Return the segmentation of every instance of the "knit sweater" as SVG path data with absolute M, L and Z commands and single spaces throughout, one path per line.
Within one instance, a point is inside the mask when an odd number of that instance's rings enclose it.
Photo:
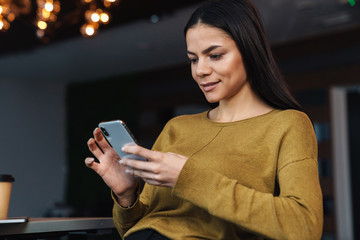
M 208 119 L 206 112 L 200 114 L 180 116 L 169 121 L 153 146 L 153 150 L 164 152 L 172 152 L 189 157 L 179 175 L 177 182 L 173 188 L 151 186 L 146 184 L 138 199 L 131 208 L 123 208 L 115 201 L 113 212 L 114 223 L 122 237 L 143 229 L 151 228 L 171 239 L 290 239 L 314 240 L 321 238 L 323 220 L 322 197 L 319 181 L 317 161 L 317 143 L 312 124 L 306 114 L 295 110 L 274 110 L 266 114 L 239 121 L 223 123 L 213 122 Z

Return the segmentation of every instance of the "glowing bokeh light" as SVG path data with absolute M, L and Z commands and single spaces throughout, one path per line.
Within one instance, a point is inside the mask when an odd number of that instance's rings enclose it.
M 355 0 L 348 0 L 349 3 L 352 7 L 355 6 L 356 3 Z
M 89 25 L 85 28 L 85 32 L 88 36 L 92 36 L 95 32 L 94 28 L 92 27 L 94 26 Z
M 103 23 L 107 23 L 109 20 L 109 15 L 106 13 L 101 13 L 100 16 L 100 18 Z
M 38 21 L 37 26 L 40 27 L 38 28 L 43 30 L 47 28 L 47 23 L 44 21 Z
M 44 7 L 48 12 L 49 12 L 53 11 L 54 7 L 52 3 L 48 2 L 47 2 Z
M 12 12 L 11 12 L 7 15 L 7 19 L 9 22 L 13 22 L 15 19 L 15 14 Z
M 98 22 L 100 19 L 100 15 L 97 13 L 93 13 L 91 16 L 91 20 L 94 22 Z
M 45 18 L 49 18 L 51 13 L 44 8 L 43 10 L 42 8 L 42 16 Z

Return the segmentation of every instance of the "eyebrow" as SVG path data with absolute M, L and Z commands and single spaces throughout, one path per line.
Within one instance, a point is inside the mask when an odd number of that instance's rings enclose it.
M 219 47 L 221 46 L 217 45 L 214 45 L 212 46 L 211 46 L 206 49 L 202 51 L 202 54 L 206 54 Z M 196 55 L 195 53 L 187 50 L 187 53 L 192 55 Z

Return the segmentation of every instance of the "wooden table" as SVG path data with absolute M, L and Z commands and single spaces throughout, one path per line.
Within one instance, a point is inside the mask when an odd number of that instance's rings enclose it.
M 115 230 L 112 218 L 30 218 L 27 222 L 23 223 L 6 223 L 0 224 L 0 239 L 17 239 L 22 238 L 31 239 L 35 239 L 39 238 L 44 239 L 49 238 L 54 239 L 54 237 L 59 236 L 79 234 L 86 235 L 103 235 L 112 234 Z M 85 239 L 91 239 L 90 237 Z

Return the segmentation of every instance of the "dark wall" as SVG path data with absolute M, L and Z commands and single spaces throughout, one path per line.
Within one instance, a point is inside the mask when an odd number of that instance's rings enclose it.
M 111 211 L 112 203 L 110 197 L 110 191 L 103 182 L 101 178 L 92 170 L 87 168 L 84 163 L 85 157 L 92 156 L 87 147 L 87 141 L 91 137 L 93 131 L 101 121 L 105 121 L 119 119 L 126 121 L 128 125 L 136 135 L 137 129 L 138 109 L 136 84 L 131 75 L 119 78 L 109 79 L 88 83 L 76 84 L 69 85 L 67 89 L 67 151 L 69 168 L 67 182 L 67 202 L 76 209 L 76 215 L 107 216 L 111 216 Z

